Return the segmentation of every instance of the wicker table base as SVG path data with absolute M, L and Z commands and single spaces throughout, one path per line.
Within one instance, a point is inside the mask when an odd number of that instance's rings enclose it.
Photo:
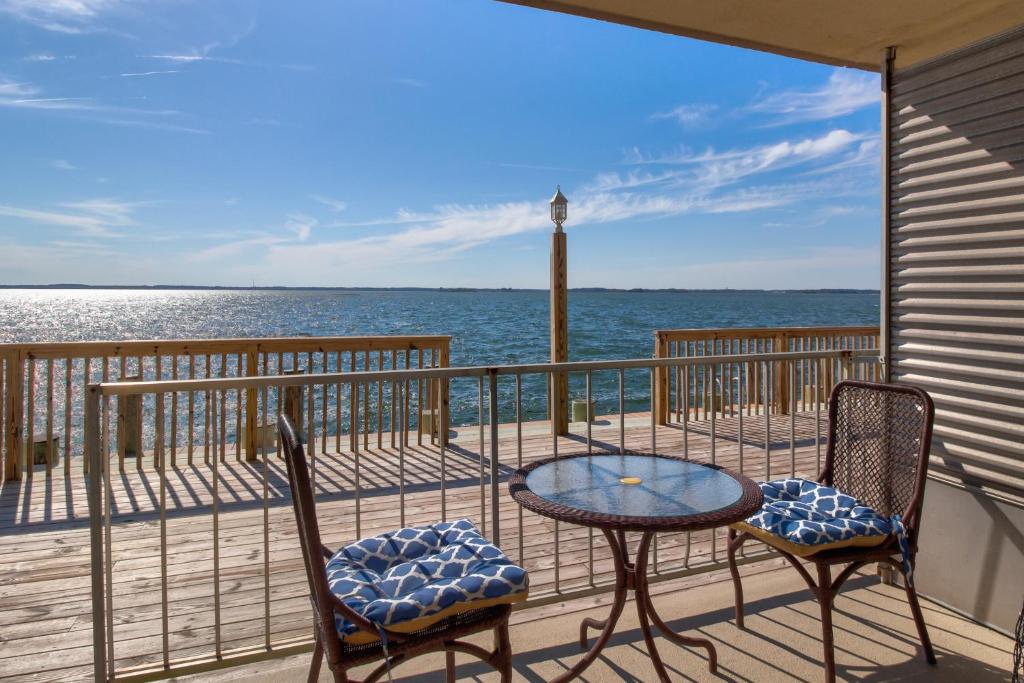
M 624 532 L 602 529 L 613 553 L 616 575 L 616 584 L 611 612 L 604 621 L 585 617 L 580 627 L 580 647 L 586 648 L 589 629 L 597 629 L 601 631 L 595 643 L 578 663 L 552 682 L 561 683 L 574 679 L 590 666 L 605 647 L 613 632 L 627 600 L 628 591 L 634 591 L 639 621 L 651 660 L 660 680 L 664 683 L 670 681 L 655 644 L 651 624 L 657 627 L 668 640 L 682 646 L 695 646 L 704 648 L 708 651 L 709 671 L 713 674 L 717 672 L 717 654 L 714 646 L 709 640 L 681 635 L 672 631 L 656 612 L 650 595 L 647 577 L 648 552 L 655 532 L 644 532 L 637 548 L 635 562 L 630 561 Z

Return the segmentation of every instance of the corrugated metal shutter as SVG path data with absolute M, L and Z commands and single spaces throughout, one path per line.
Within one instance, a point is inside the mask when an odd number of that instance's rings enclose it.
M 1024 492 L 1024 31 L 1018 30 L 893 75 L 890 99 L 890 202 L 891 240 L 890 359 L 893 380 L 922 386 L 936 399 L 936 421 L 932 461 L 933 475 L 1019 496 Z

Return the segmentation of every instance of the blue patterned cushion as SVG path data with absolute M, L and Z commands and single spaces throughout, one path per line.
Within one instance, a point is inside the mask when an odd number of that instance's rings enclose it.
M 800 479 L 787 479 L 760 483 L 764 498 L 763 508 L 738 526 L 763 538 L 767 535 L 786 541 L 785 549 L 803 557 L 822 550 L 853 545 L 869 546 L 882 544 L 894 530 L 891 519 L 879 514 L 853 497 L 816 482 Z
M 348 606 L 375 624 L 403 632 L 424 628 L 450 614 L 487 605 L 515 602 L 525 599 L 528 588 L 528 578 L 525 570 L 511 562 L 498 547 L 485 540 L 469 520 L 461 519 L 456 521 L 402 529 L 359 541 L 341 548 L 328 562 L 326 569 L 331 591 Z M 339 636 L 352 642 L 365 641 L 369 636 L 338 615 L 336 620 Z

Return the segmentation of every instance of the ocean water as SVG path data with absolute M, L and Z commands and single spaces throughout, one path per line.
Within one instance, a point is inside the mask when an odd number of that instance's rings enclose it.
M 418 334 L 452 335 L 451 365 L 485 365 L 542 362 L 548 360 L 548 293 L 541 291 L 255 291 L 1 290 L 0 295 L 0 340 L 6 342 L 235 337 Z M 574 360 L 620 359 L 650 357 L 653 353 L 653 331 L 657 329 L 768 326 L 869 325 L 879 322 L 878 293 L 671 292 L 569 292 L 570 359 Z M 452 419 L 457 425 L 474 422 L 478 408 L 476 381 L 452 383 Z M 618 407 L 617 378 L 610 372 L 593 376 L 598 413 L 615 411 Z M 628 409 L 644 409 L 649 399 L 649 379 L 644 371 L 630 373 L 625 391 Z M 539 376 L 524 380 L 525 417 L 539 417 L 544 414 L 545 389 Z M 514 416 L 510 386 L 501 386 L 502 419 Z M 582 377 L 575 377 L 570 385 L 574 395 L 583 393 Z

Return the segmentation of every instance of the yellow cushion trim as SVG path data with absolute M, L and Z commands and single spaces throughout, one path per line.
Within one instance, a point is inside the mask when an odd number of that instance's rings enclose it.
M 779 537 L 765 530 L 753 526 L 745 522 L 740 522 L 729 525 L 735 530 L 748 533 L 767 544 L 790 554 L 802 557 L 808 557 L 823 551 L 855 546 L 860 547 L 871 547 L 880 545 L 889 539 L 890 535 L 856 536 L 846 540 L 808 546 L 794 543 Z
M 387 627 L 390 631 L 401 633 L 410 633 L 428 627 L 437 622 L 453 615 L 503 604 L 510 604 L 525 601 L 529 593 L 525 591 L 520 593 L 487 599 L 456 603 L 450 607 L 435 614 L 417 619 L 406 621 Z M 343 638 L 345 643 L 352 645 L 364 644 L 379 641 L 379 635 L 367 633 L 361 629 Z

